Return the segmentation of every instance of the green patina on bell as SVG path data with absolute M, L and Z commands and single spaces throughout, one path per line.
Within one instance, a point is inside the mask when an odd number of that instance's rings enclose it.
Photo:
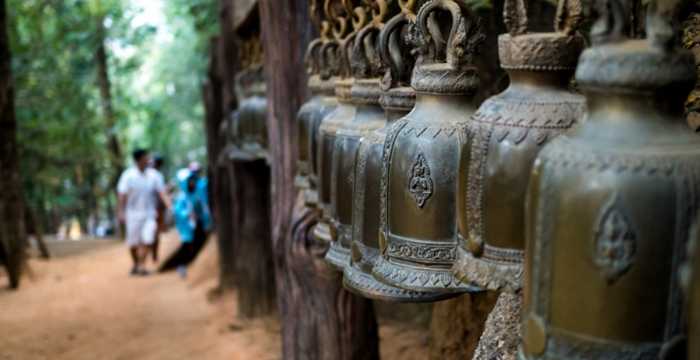
M 305 199 L 306 205 L 313 208 L 317 205 L 318 195 L 316 187 L 317 177 L 317 165 L 315 161 L 317 152 L 318 130 L 323 118 L 338 106 L 338 102 L 335 96 L 334 85 L 335 81 L 332 77 L 334 70 L 330 67 L 328 59 L 329 55 L 321 52 L 321 47 L 330 40 L 328 36 L 329 26 L 327 22 L 323 22 L 322 29 L 322 37 L 311 42 L 305 55 L 304 60 L 309 76 L 308 86 L 312 94 L 311 100 L 303 105 L 298 112 L 298 148 L 297 175 L 295 179 L 295 187 L 306 190 Z
M 373 276 L 382 283 L 408 290 L 441 293 L 458 293 L 481 290 L 461 283 L 453 276 L 451 270 L 455 257 L 457 241 L 456 199 L 458 158 L 463 138 L 459 129 L 464 126 L 475 111 L 473 99 L 479 85 L 474 59 L 484 38 L 479 20 L 465 3 L 448 0 L 434 0 L 422 5 L 415 22 L 410 21 L 406 40 L 412 47 L 416 61 L 411 81 L 412 87 L 416 93 L 416 104 L 412 111 L 393 125 L 386 136 L 383 152 L 380 219 L 380 255 L 373 268 Z
M 350 248 L 354 202 L 353 194 L 354 178 L 354 167 L 357 151 L 362 137 L 370 132 L 383 126 L 386 122 L 386 115 L 379 103 L 381 91 L 379 78 L 375 77 L 372 70 L 372 63 L 376 37 L 384 25 L 384 21 L 388 13 L 388 3 L 384 0 L 376 0 L 367 7 L 376 6 L 377 11 L 373 11 L 372 19 L 357 35 L 353 45 L 351 67 L 354 75 L 355 81 L 351 89 L 351 99 L 356 109 L 354 117 L 340 128 L 336 135 L 333 153 L 331 176 L 331 246 L 325 257 L 329 263 L 342 271 L 350 262 Z
M 527 8 L 522 0 L 507 0 L 504 7 L 504 17 L 509 33 L 499 36 L 499 54 L 502 67 L 510 74 L 511 84 L 504 92 L 485 101 L 467 125 L 467 142 L 462 148 L 459 171 L 457 211 L 460 233 L 455 263 L 453 269 L 454 275 L 465 283 L 491 290 L 520 293 L 522 288 L 525 239 L 524 204 L 532 166 L 542 146 L 580 122 L 585 112 L 585 98 L 568 90 L 579 57 L 584 48 L 584 38 L 574 32 L 583 15 L 579 2 L 560 1 L 555 25 L 557 33 L 527 33 L 528 25 Z
M 318 241 L 325 243 L 331 243 L 331 179 L 333 155 L 337 131 L 355 116 L 356 107 L 351 98 L 351 89 L 355 81 L 350 68 L 350 57 L 355 39 L 358 33 L 366 23 L 366 15 L 362 8 L 348 8 L 348 4 L 344 3 L 344 9 L 348 17 L 355 13 L 356 17 L 352 22 L 353 31 L 345 35 L 346 24 L 348 19 L 340 17 L 335 19 L 337 25 L 333 30 L 334 39 L 324 44 L 321 48 L 321 53 L 335 52 L 335 59 L 339 77 L 334 84 L 338 105 L 334 110 L 324 117 L 319 127 L 317 144 L 318 184 L 318 195 L 317 210 L 319 221 L 314 230 L 314 238 Z
M 690 227 L 700 207 L 700 138 L 688 129 L 683 113 L 683 102 L 695 83 L 696 69 L 693 55 L 677 46 L 675 20 L 679 0 L 652 0 L 648 8 L 647 39 L 629 40 L 630 16 L 627 0 L 600 0 L 585 3 L 587 11 L 597 20 L 591 35 L 593 46 L 581 55 L 576 75 L 579 86 L 587 94 L 588 114 L 584 123 L 546 145 L 533 166 L 526 207 L 526 256 L 524 290 L 524 337 L 520 350 L 522 359 L 684 359 L 686 333 L 683 300 L 678 274 Z
M 407 26 L 410 19 L 415 21 L 416 0 L 401 4 L 402 12 L 388 21 L 379 33 L 375 53 L 374 66 L 378 74 L 383 74 L 381 81 L 382 90 L 379 102 L 385 111 L 385 125 L 379 129 L 370 132 L 361 138 L 354 166 L 353 210 L 350 265 L 344 269 L 344 286 L 351 291 L 365 297 L 387 301 L 404 302 L 419 302 L 439 300 L 454 296 L 450 294 L 441 294 L 412 291 L 394 287 L 381 283 L 372 277 L 372 268 L 380 253 L 378 240 L 380 205 L 377 200 L 380 196 L 383 145 L 386 135 L 393 124 L 411 111 L 415 103 L 415 92 L 410 86 L 410 79 L 415 59 L 410 55 L 409 48 L 403 41 L 401 34 Z
M 249 69 L 239 72 L 235 77 L 235 93 L 239 101 L 238 108 L 233 112 L 231 121 L 232 145 L 229 152 L 229 158 L 244 161 L 263 159 L 269 162 L 270 158 L 268 145 L 266 84 L 262 65 L 256 65 Z

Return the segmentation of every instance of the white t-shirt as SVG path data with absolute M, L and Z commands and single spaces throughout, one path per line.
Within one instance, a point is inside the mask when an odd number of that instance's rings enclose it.
M 118 183 L 117 188 L 118 193 L 126 195 L 125 215 L 128 220 L 138 220 L 156 217 L 156 192 L 164 190 L 164 181 L 162 176 L 157 170 L 147 167 L 143 173 L 135 166 L 124 171 L 121 176 Z

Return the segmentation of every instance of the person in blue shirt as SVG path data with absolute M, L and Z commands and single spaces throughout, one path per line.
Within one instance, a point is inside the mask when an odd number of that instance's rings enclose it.
M 177 172 L 176 177 L 181 189 L 175 200 L 174 205 L 175 223 L 181 238 L 182 244 L 180 250 L 178 261 L 179 261 L 178 272 L 183 278 L 186 274 L 186 266 L 202 246 L 206 237 L 206 232 L 211 228 L 211 219 L 208 205 L 202 198 L 201 194 L 197 190 L 197 186 L 198 178 L 196 173 L 186 169 L 182 169 Z
M 203 201 L 209 206 L 208 182 L 207 178 L 201 175 L 202 167 L 200 163 L 195 161 L 190 163 L 188 167 L 191 171 L 197 175 L 198 179 L 196 186 L 196 189 Z

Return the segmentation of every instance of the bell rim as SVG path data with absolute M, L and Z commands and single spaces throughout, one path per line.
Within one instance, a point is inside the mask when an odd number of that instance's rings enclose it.
M 378 300 L 396 303 L 423 303 L 440 301 L 445 300 L 459 296 L 459 293 L 437 293 L 413 291 L 387 285 L 378 281 L 369 273 L 358 269 L 351 264 L 344 269 L 343 286 L 349 291 L 357 295 L 374 300 Z M 395 291 L 405 293 L 402 295 L 389 295 L 389 293 L 381 290 L 384 289 L 395 289 Z M 422 296 L 408 296 L 408 293 L 420 294 Z
M 319 220 L 314 229 L 313 236 L 314 240 L 318 242 L 323 244 L 327 244 L 331 243 L 329 224 L 324 222 L 323 220 Z
M 447 294 L 458 294 L 484 291 L 483 289 L 468 285 L 461 282 L 452 275 L 451 268 L 431 270 L 417 268 L 393 263 L 389 260 L 380 257 L 375 263 L 372 270 L 372 276 L 379 282 L 389 286 L 396 287 L 406 290 L 421 292 L 427 292 Z M 434 279 L 438 276 L 443 277 L 449 276 L 450 282 L 448 286 L 442 286 L 435 285 L 431 286 L 425 285 L 420 286 L 408 284 L 404 280 L 398 279 L 396 281 L 386 277 L 382 273 L 381 266 L 394 268 L 389 270 L 390 275 L 396 271 L 407 271 L 403 268 L 410 268 L 409 272 L 417 277 L 425 274 L 434 284 L 436 283 Z
M 460 243 L 457 248 L 456 253 L 456 257 L 452 268 L 452 272 L 455 277 L 463 283 L 489 290 L 508 293 L 517 295 L 522 294 L 524 277 L 524 255 L 520 264 L 506 264 L 498 263 L 474 256 L 473 254 Z M 508 274 L 509 278 L 504 278 L 502 274 Z
M 343 247 L 338 243 L 334 241 L 330 241 L 330 247 L 326 254 L 324 258 L 327 263 L 335 268 L 340 271 L 344 271 L 345 267 L 350 266 L 350 259 L 351 257 L 349 248 L 347 249 Z

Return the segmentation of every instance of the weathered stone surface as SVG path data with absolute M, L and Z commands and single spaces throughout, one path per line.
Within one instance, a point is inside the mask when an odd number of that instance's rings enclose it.
M 506 293 L 502 293 L 499 298 L 494 309 L 488 317 L 484 331 L 474 355 L 473 360 L 511 360 L 516 358 L 517 350 L 520 343 L 521 335 L 522 309 L 522 296 Z

